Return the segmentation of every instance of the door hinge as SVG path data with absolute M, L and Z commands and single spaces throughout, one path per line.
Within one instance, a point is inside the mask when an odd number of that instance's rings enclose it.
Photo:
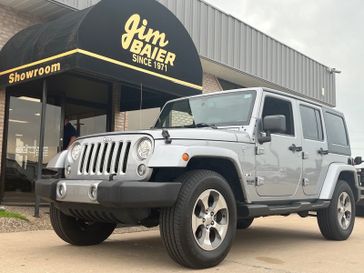
M 310 185 L 309 180 L 308 178 L 303 178 L 302 183 L 304 188 L 305 187 L 306 187 Z
M 256 155 L 263 155 L 265 151 L 264 147 L 261 146 L 257 146 L 255 150 L 256 150 Z
M 256 186 L 258 187 L 264 185 L 264 180 L 266 180 L 262 177 L 256 177 Z
M 246 175 L 246 181 L 248 185 L 255 185 L 256 179 L 255 177 L 250 174 L 246 174 L 245 177 Z

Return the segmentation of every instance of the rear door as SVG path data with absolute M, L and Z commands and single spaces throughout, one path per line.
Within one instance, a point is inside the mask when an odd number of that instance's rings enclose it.
M 321 188 L 322 182 L 325 178 L 327 161 L 324 159 L 328 154 L 328 147 L 327 140 L 323 128 L 323 117 L 321 108 L 310 105 L 302 102 L 299 105 L 303 136 L 302 144 L 303 150 L 302 154 L 303 162 L 303 178 L 302 180 L 303 190 L 306 195 L 317 195 Z

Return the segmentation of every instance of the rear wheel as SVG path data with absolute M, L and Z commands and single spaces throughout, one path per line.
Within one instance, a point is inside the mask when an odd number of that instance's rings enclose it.
M 50 218 L 52 226 L 57 235 L 63 240 L 68 243 L 73 245 L 84 246 L 100 244 L 110 236 L 116 227 L 116 224 L 107 223 L 91 222 L 86 221 L 74 218 L 63 213 L 52 204 L 51 203 L 50 210 Z
M 339 180 L 335 189 L 330 206 L 328 208 L 317 211 L 317 217 L 320 230 L 322 234 L 326 239 L 331 240 L 346 240 L 351 234 L 354 226 L 355 220 L 355 201 L 353 193 L 350 187 L 346 181 Z
M 183 183 L 179 196 L 176 203 L 173 207 L 161 210 L 160 225 L 160 230 L 162 239 L 171 258 L 178 263 L 184 266 L 192 268 L 206 268 L 214 266 L 220 263 L 226 256 L 229 251 L 236 232 L 236 207 L 235 198 L 230 187 L 224 178 L 220 175 L 214 172 L 206 170 L 195 170 L 187 173 L 177 180 Z
M 237 221 L 237 229 L 241 230 L 244 229 L 248 229 L 252 224 L 254 220 L 254 218 L 250 218 L 246 219 L 241 219 Z

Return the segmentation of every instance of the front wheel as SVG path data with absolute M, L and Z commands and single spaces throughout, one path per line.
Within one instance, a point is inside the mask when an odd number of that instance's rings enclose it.
M 177 180 L 183 183 L 178 199 L 173 207 L 161 210 L 160 225 L 160 231 L 163 242 L 166 247 L 169 254 L 174 261 L 184 266 L 192 268 L 206 268 L 214 266 L 220 263 L 226 256 L 229 251 L 236 232 L 236 205 L 234 195 L 229 185 L 222 176 L 212 171 L 204 170 L 195 170 L 185 174 Z
M 318 224 L 321 232 L 324 237 L 329 240 L 338 240 L 336 241 L 346 240 L 351 234 L 354 226 L 355 220 L 355 201 L 353 193 L 350 187 L 346 181 L 340 180 L 338 182 L 332 198 L 330 206 L 328 208 L 320 210 L 317 213 Z
M 91 222 L 86 221 L 69 216 L 65 214 L 54 206 L 55 205 L 51 204 L 50 209 L 50 218 L 52 226 L 57 235 L 63 240 L 68 243 L 74 245 L 82 246 L 86 246 L 100 244 L 110 236 L 116 227 L 116 224 L 107 223 Z

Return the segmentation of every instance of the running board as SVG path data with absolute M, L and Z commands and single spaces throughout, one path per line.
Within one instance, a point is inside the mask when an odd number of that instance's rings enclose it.
M 331 201 L 324 200 L 320 200 L 313 203 L 309 202 L 297 202 L 289 204 L 281 205 L 275 205 L 253 204 L 242 204 L 238 205 L 238 218 L 250 218 L 263 216 L 276 215 L 284 215 L 301 212 L 308 211 L 314 211 L 325 208 L 329 207 Z

